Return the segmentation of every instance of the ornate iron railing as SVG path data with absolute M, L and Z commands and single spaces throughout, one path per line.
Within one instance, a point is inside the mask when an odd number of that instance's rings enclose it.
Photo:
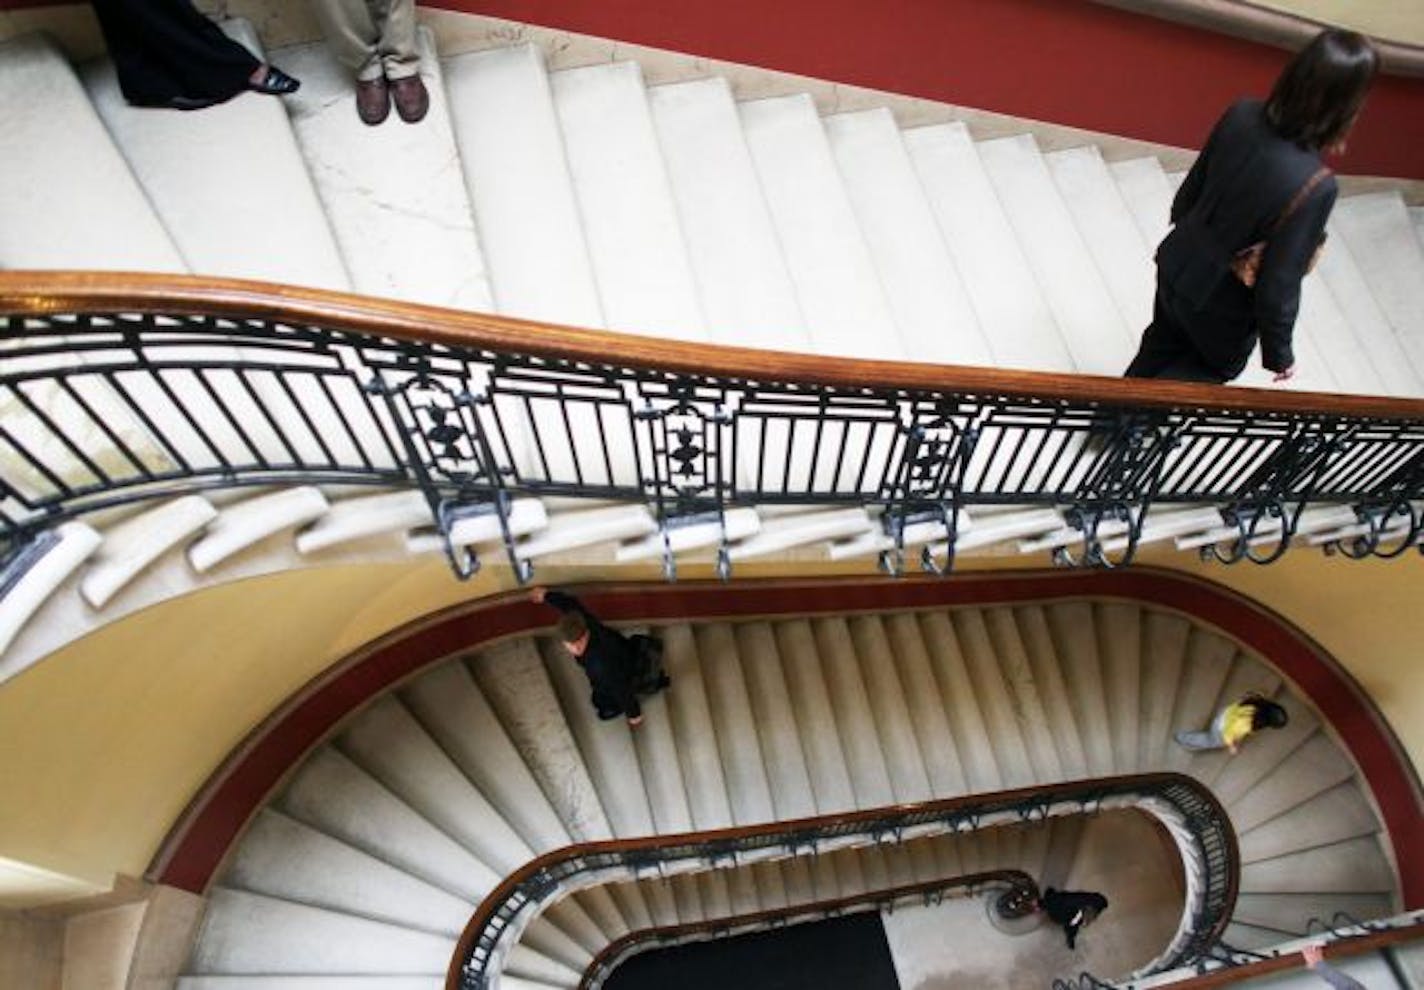
M 1039 889 L 1033 878 L 1019 870 L 999 870 L 905 885 L 778 909 L 708 919 L 683 924 L 630 931 L 607 946 L 585 968 L 578 990 L 598 990 L 613 971 L 634 954 L 674 945 L 838 917 L 871 910 L 890 912 L 907 902 L 929 906 L 941 903 L 946 896 L 974 896 L 989 890 L 1001 892 L 994 910 L 1011 912 L 1004 917 L 1021 918 L 1035 912 Z
M 500 519 L 510 560 L 522 580 L 530 574 L 509 533 L 507 509 L 516 494 L 630 501 L 651 506 L 664 532 L 690 521 L 724 523 L 719 572 L 730 571 L 724 514 L 733 506 L 789 504 L 850 505 L 877 508 L 893 545 L 881 561 L 894 574 L 904 567 L 906 526 L 927 520 L 939 528 L 938 553 L 924 549 L 921 566 L 941 572 L 952 564 L 961 509 L 989 505 L 1058 507 L 1081 533 L 1081 550 L 1059 554 L 1063 562 L 1103 565 L 1131 561 L 1148 509 L 1168 503 L 1219 506 L 1231 532 L 1208 551 L 1224 559 L 1266 562 L 1283 554 L 1307 507 L 1349 506 L 1366 531 L 1341 548 L 1353 556 L 1394 555 L 1418 544 L 1424 525 L 1424 403 L 786 355 L 589 332 L 276 286 L 173 276 L 0 272 L 0 538 L 13 552 L 58 521 L 127 502 L 217 487 L 296 483 L 416 487 L 426 496 L 456 572 L 468 577 L 479 561 L 448 538 L 452 524 L 464 515 L 491 513 Z
M 844 846 L 1034 822 L 1055 816 L 1131 807 L 1153 815 L 1165 824 L 1182 851 L 1187 877 L 1187 897 L 1178 931 L 1166 949 L 1141 972 L 1156 972 L 1184 965 L 1202 956 L 1220 937 L 1235 906 L 1239 865 L 1235 834 L 1225 811 L 1206 787 L 1179 774 L 1145 774 L 1065 783 L 916 804 L 705 832 L 580 844 L 547 853 L 511 874 L 482 902 L 460 938 L 446 982 L 447 990 L 485 990 L 521 931 L 545 905 L 577 889 L 613 880 L 735 865 L 760 858 L 814 853 Z

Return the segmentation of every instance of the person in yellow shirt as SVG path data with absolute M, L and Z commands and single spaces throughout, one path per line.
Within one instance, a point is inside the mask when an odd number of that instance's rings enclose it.
M 1289 716 L 1282 706 L 1258 694 L 1251 693 L 1224 707 L 1205 731 L 1177 731 L 1174 738 L 1179 745 L 1194 751 L 1206 751 L 1226 748 L 1234 755 L 1248 736 L 1257 731 L 1270 728 L 1279 729 L 1288 724 Z

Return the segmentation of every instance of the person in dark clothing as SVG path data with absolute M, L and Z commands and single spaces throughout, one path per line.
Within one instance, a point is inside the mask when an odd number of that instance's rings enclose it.
M 1067 947 L 1071 950 L 1075 948 L 1075 943 L 1077 932 L 1108 908 L 1108 900 L 1102 893 L 1082 891 L 1060 891 L 1048 886 L 1039 900 L 1040 907 L 1055 923 L 1063 927 L 1067 938 Z
M 660 667 L 661 644 L 655 638 L 639 635 L 628 637 L 606 626 L 573 596 L 559 591 L 534 588 L 529 596 L 537 603 L 545 603 L 560 610 L 559 635 L 565 646 L 584 670 L 592 688 L 592 703 L 600 719 L 609 720 L 625 714 L 629 725 L 636 728 L 643 720 L 638 695 L 654 693 L 668 686 L 671 680 Z
M 1292 335 L 1300 300 L 1300 285 L 1323 241 L 1325 225 L 1337 196 L 1336 180 L 1322 164 L 1322 154 L 1341 150 L 1378 69 L 1378 56 L 1367 40 L 1356 32 L 1324 30 L 1286 66 L 1267 101 L 1240 100 L 1219 119 L 1170 207 L 1173 228 L 1157 249 L 1157 288 L 1153 317 L 1125 376 L 1223 383 L 1240 375 L 1259 339 L 1263 364 L 1281 382 L 1296 371 Z
M 1324 961 L 1324 944 L 1307 945 L 1301 950 L 1301 954 L 1309 969 L 1336 990 L 1366 990 L 1363 984 L 1338 970 Z
M 193 110 L 223 102 L 246 90 L 277 96 L 298 90 L 299 82 L 279 69 L 261 61 L 194 8 L 189 0 L 93 0 L 93 5 L 115 67 L 122 92 L 129 103 L 138 106 Z

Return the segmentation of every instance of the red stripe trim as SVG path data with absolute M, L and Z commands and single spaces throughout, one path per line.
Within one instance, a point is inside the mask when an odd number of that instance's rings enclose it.
M 1274 664 L 1310 700 L 1340 736 L 1371 786 L 1393 845 L 1406 907 L 1424 907 L 1424 844 L 1408 838 L 1424 832 L 1424 809 L 1418 779 L 1391 730 L 1355 680 L 1317 644 L 1276 614 L 1228 590 L 1199 579 L 1144 567 L 1090 573 L 1049 571 L 957 575 L 951 578 L 778 580 L 668 585 L 601 585 L 580 589 L 581 599 L 603 617 L 619 621 L 799 616 L 934 607 L 1023 603 L 1085 597 L 1126 599 L 1178 611 L 1219 629 Z M 449 657 L 504 638 L 550 626 L 554 613 L 517 593 L 460 605 L 402 628 L 363 649 L 312 682 L 257 728 L 204 786 L 169 835 L 147 874 L 156 881 L 199 893 L 205 889 L 245 825 L 287 773 L 345 717 L 411 675 Z

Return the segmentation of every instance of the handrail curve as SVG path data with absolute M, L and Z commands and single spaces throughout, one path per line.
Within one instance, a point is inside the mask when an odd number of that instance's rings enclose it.
M 801 919 L 827 918 L 850 912 L 891 907 L 898 901 L 921 897 L 927 905 L 952 892 L 972 897 L 989 888 L 1006 887 L 1032 905 L 1037 900 L 1039 891 L 1035 880 L 1022 870 L 1008 869 L 983 872 L 910 884 L 775 909 L 726 916 L 679 924 L 637 929 L 624 934 L 600 951 L 584 969 L 578 990 L 599 990 L 608 976 L 630 956 L 656 948 L 697 940 L 699 936 L 723 937 L 733 932 L 774 928 Z
M 615 879 L 635 879 L 647 872 L 664 875 L 847 846 L 1041 821 L 1048 817 L 1130 807 L 1152 815 L 1165 825 L 1180 849 L 1187 878 L 1187 894 L 1177 932 L 1165 950 L 1134 975 L 1170 970 L 1200 958 L 1218 941 L 1234 910 L 1239 880 L 1239 855 L 1235 832 L 1226 811 L 1208 789 L 1188 776 L 1172 773 L 1152 773 L 1076 781 L 799 819 L 697 832 L 581 843 L 546 852 L 508 875 L 480 904 L 459 937 L 446 979 L 446 990 L 486 990 L 524 927 L 548 904 L 574 890 Z
M 463 518 L 493 516 L 515 575 L 527 581 L 533 566 L 519 555 L 511 521 L 512 499 L 553 495 L 645 505 L 662 531 L 665 572 L 676 575 L 669 530 L 692 521 L 719 527 L 718 573 L 731 575 L 729 508 L 776 505 L 858 507 L 879 512 L 881 567 L 899 574 L 910 528 L 926 543 L 920 566 L 938 573 L 952 564 L 964 506 L 989 505 L 1060 510 L 1083 550 L 1061 553 L 1061 562 L 1104 567 L 1131 561 L 1152 509 L 1209 505 L 1222 515 L 1204 551 L 1229 562 L 1274 560 L 1289 546 L 1309 506 L 1329 509 L 1348 557 L 1397 556 L 1424 536 L 1424 401 L 1264 390 L 779 353 L 571 328 L 295 287 L 189 276 L 116 273 L 4 272 L 0 274 L 0 410 L 0 538 L 14 558 L 56 524 L 96 510 L 219 487 L 298 483 L 418 489 L 456 574 L 468 578 L 480 563 L 452 534 Z

